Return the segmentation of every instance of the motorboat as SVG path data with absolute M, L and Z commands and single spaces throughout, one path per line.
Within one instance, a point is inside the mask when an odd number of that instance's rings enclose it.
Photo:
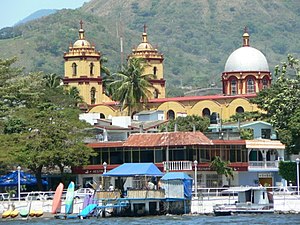
M 237 192 L 238 197 L 234 204 L 217 204 L 213 206 L 213 211 L 216 216 L 229 215 L 240 214 L 259 213 L 274 213 L 274 202 L 272 193 L 268 192 L 265 187 L 233 187 L 223 191 L 223 193 L 234 196 Z

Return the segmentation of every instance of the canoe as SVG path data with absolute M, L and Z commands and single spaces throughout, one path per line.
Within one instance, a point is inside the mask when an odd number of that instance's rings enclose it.
M 9 217 L 12 211 L 13 210 L 7 210 L 2 213 L 2 218 L 6 218 Z
M 41 217 L 43 214 L 43 210 L 36 210 L 35 213 L 36 218 L 37 217 Z
M 30 217 L 34 217 L 36 215 L 36 211 L 34 210 L 30 210 L 29 215 Z
M 65 206 L 65 213 L 67 214 L 71 214 L 73 210 L 73 204 L 75 192 L 74 193 L 75 185 L 73 181 L 71 181 L 68 187 L 66 195 Z
M 61 204 L 61 199 L 64 186 L 63 183 L 60 183 L 57 187 L 53 198 L 52 207 L 51 213 L 54 214 L 55 214 L 60 210 Z
M 29 212 L 30 211 L 26 208 L 22 208 L 20 211 L 20 216 L 23 217 L 27 217 Z
M 15 209 L 16 210 L 11 211 L 10 216 L 12 218 L 14 218 L 18 216 L 19 215 L 19 211 Z
M 84 218 L 88 216 L 95 210 L 98 205 L 96 204 L 91 204 L 87 206 L 79 213 L 79 216 Z

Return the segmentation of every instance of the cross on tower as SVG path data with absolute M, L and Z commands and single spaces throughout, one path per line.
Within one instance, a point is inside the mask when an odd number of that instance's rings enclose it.
M 245 26 L 244 31 L 244 33 L 248 33 L 248 30 L 247 26 Z
M 147 28 L 146 24 L 144 24 L 144 33 L 146 33 L 146 30 Z
M 80 28 L 83 29 L 83 22 L 84 21 L 80 20 Z

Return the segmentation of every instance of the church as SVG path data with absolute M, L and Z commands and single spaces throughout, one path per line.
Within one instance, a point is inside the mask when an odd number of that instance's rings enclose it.
M 229 55 L 223 71 L 220 75 L 222 82 L 223 93 L 214 95 L 202 96 L 166 97 L 166 81 L 164 78 L 164 56 L 149 42 L 146 27 L 144 26 L 141 43 L 136 46 L 128 56 L 128 58 L 140 58 L 145 60 L 145 74 L 153 74 L 157 77 L 151 81 L 154 87 L 153 93 L 146 106 L 146 110 L 159 110 L 164 112 L 166 119 L 174 119 L 180 116 L 192 115 L 207 116 L 211 116 L 214 112 L 221 119 L 228 119 L 237 113 L 258 111 L 257 105 L 250 103 L 250 99 L 255 97 L 259 91 L 271 85 L 271 75 L 266 57 L 264 56 L 262 52 L 250 46 L 250 36 L 246 28 L 242 36 L 242 46 Z M 66 87 L 76 87 L 86 104 L 84 108 L 86 112 L 93 113 L 99 113 L 101 118 L 110 118 L 114 116 L 120 116 L 127 115 L 127 111 L 120 111 L 120 106 L 109 98 L 105 93 L 103 83 L 103 78 L 100 73 L 101 63 L 101 52 L 97 51 L 95 46 L 86 39 L 82 21 L 79 32 L 79 39 L 69 46 L 69 51 L 64 54 L 64 66 L 65 70 L 63 82 Z

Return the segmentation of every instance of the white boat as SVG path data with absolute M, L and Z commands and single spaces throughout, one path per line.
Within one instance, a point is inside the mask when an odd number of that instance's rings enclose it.
M 267 191 L 267 189 L 263 187 L 234 187 L 221 192 L 224 194 L 233 195 L 237 193 L 238 195 L 238 200 L 233 204 L 217 204 L 213 206 L 213 211 L 216 216 L 225 215 L 243 214 L 256 213 L 274 213 L 274 204 L 273 195 Z

